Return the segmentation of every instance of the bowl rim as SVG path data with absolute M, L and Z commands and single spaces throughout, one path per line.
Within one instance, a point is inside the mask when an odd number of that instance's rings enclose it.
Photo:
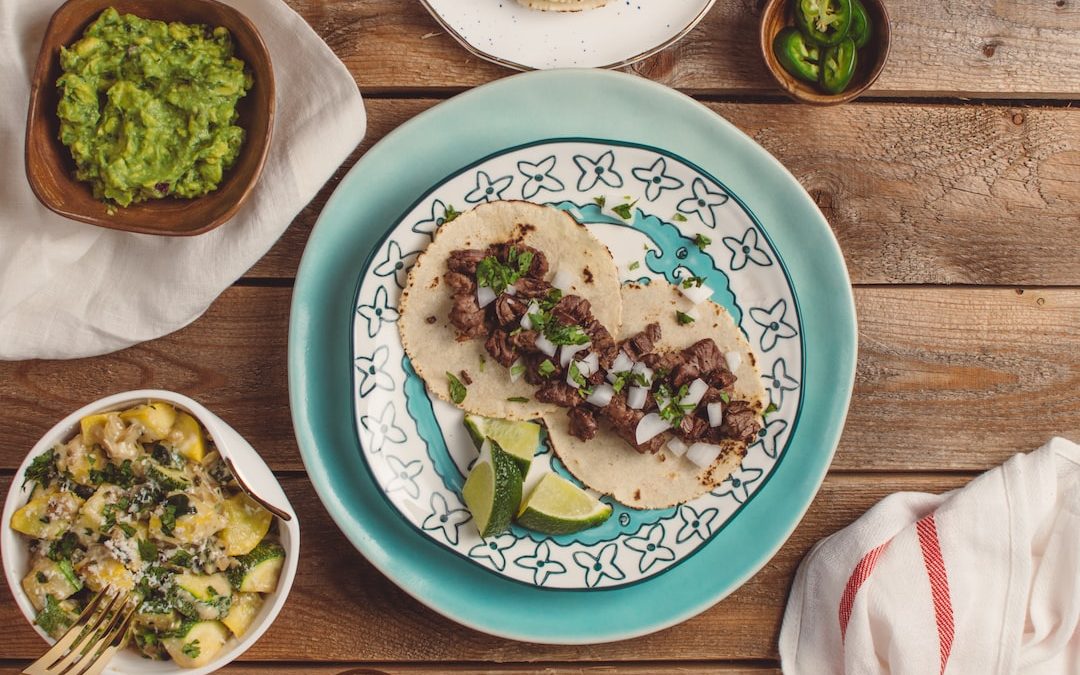
M 201 423 L 218 446 L 228 444 L 227 453 L 236 461 L 244 461 L 247 477 L 293 517 L 289 522 L 277 518 L 282 545 L 286 550 L 286 562 L 274 592 L 265 596 L 274 600 L 264 603 L 255 621 L 241 639 L 231 635 L 217 658 L 201 668 L 182 668 L 171 661 L 156 662 L 136 657 L 140 667 L 133 669 L 117 669 L 117 661 L 131 650 L 125 650 L 116 656 L 104 672 L 119 675 L 139 673 L 205 675 L 237 659 L 259 639 L 278 617 L 291 591 L 297 571 L 300 551 L 300 526 L 296 513 L 276 478 L 257 453 L 236 431 L 204 406 L 191 398 L 173 391 L 154 389 L 142 389 L 115 393 L 89 403 L 69 414 L 50 428 L 33 447 L 13 476 L 4 505 L 0 533 L 0 550 L 6 581 L 18 607 L 32 628 L 49 644 L 55 643 L 34 621 L 36 613 L 21 585 L 28 559 L 25 540 L 9 526 L 13 512 L 24 504 L 33 488 L 21 484 L 33 458 L 71 436 L 78 426 L 80 419 L 86 415 L 117 410 L 149 399 L 165 401 L 191 414 Z M 152 669 L 148 664 L 158 664 L 162 667 Z M 273 484 L 266 483 L 267 475 Z
M 267 113 L 265 129 L 258 129 L 261 142 L 255 149 L 258 154 L 252 173 L 237 198 L 220 213 L 206 223 L 180 231 L 163 230 L 143 223 L 120 223 L 113 219 L 64 207 L 50 198 L 31 169 L 32 135 L 34 127 L 45 122 L 34 112 L 44 103 L 40 102 L 56 49 L 50 49 L 49 41 L 60 18 L 72 10 L 72 6 L 88 0 L 65 0 L 50 16 L 32 69 L 25 130 L 23 159 L 26 178 L 37 200 L 49 210 L 63 217 L 112 230 L 161 236 L 193 236 L 205 233 L 229 221 L 249 199 L 263 172 L 273 137 L 276 115 L 276 85 L 272 58 L 261 33 L 252 21 L 237 8 L 215 0 L 182 0 L 185 4 L 217 7 L 231 16 L 249 32 L 255 44 L 258 59 L 265 62 L 269 76 L 264 83 Z M 252 130 L 245 129 L 247 137 L 240 153 L 251 150 L 250 140 Z M 221 183 L 215 190 L 190 201 L 213 197 L 219 194 Z M 77 184 L 81 182 L 67 175 L 68 183 Z M 98 8 L 93 10 L 83 21 L 95 12 L 100 13 L 104 9 Z M 59 143 L 59 139 L 50 139 L 54 143 Z M 239 162 L 239 154 L 233 166 Z
M 857 86 L 848 88 L 838 94 L 829 94 L 821 92 L 808 92 L 789 84 L 776 70 L 781 67 L 772 54 L 772 44 L 775 34 L 767 30 L 767 18 L 777 11 L 785 11 L 784 5 L 796 0 L 765 0 L 759 22 L 759 46 L 766 69 L 785 95 L 798 102 L 822 106 L 837 105 L 851 101 L 859 97 L 874 84 L 882 72 L 891 52 L 891 20 L 885 0 L 862 0 L 873 5 L 880 12 L 885 28 L 874 31 L 876 36 L 871 38 L 879 41 L 880 57 L 870 71 L 865 81 Z

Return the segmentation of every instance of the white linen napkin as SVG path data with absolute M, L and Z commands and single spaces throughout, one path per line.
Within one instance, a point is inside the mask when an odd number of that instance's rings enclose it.
M 779 644 L 784 672 L 789 675 L 846 673 L 857 674 L 1033 674 L 1080 673 L 1080 446 L 1057 437 L 1035 452 L 1017 455 L 958 490 L 941 495 L 898 493 L 886 498 L 851 525 L 818 543 L 807 555 L 797 572 L 784 618 Z
M 198 318 L 220 294 L 267 251 L 363 137 L 367 121 L 360 94 L 351 74 L 303 19 L 280 0 L 223 0 L 245 14 L 258 28 L 272 56 L 277 94 L 275 127 L 266 164 L 252 195 L 234 218 L 210 232 L 196 237 L 161 237 L 112 231 L 55 216 L 36 200 L 26 180 L 23 151 L 30 78 L 48 20 L 60 3 L 56 0 L 0 1 L 0 166 L 3 173 L 0 183 L 0 359 L 70 358 L 102 354 L 173 332 Z

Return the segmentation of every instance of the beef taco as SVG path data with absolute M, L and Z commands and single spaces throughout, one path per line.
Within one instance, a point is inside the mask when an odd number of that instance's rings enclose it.
M 533 419 L 560 411 L 558 404 L 537 396 L 537 385 L 557 362 L 557 355 L 563 346 L 575 347 L 587 343 L 614 344 L 610 331 L 618 331 L 621 321 L 621 299 L 617 268 L 607 248 L 569 215 L 557 209 L 521 201 L 498 201 L 479 206 L 440 226 L 433 241 L 412 267 L 400 301 L 398 326 L 403 344 L 414 368 L 434 394 L 474 414 L 516 420 Z M 583 310 L 589 321 L 577 321 Z
M 714 489 L 737 468 L 760 429 L 767 398 L 757 361 L 745 337 L 724 309 L 711 301 L 695 305 L 675 286 L 656 280 L 648 285 L 628 284 L 622 289 L 623 321 L 618 351 L 602 380 L 591 378 L 591 395 L 562 414 L 545 416 L 551 445 L 568 470 L 585 485 L 633 508 L 663 508 L 685 502 Z M 607 384 L 602 397 L 596 392 Z

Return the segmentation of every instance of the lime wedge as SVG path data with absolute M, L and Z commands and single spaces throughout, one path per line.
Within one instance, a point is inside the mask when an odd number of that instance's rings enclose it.
M 467 430 L 478 451 L 487 437 L 498 443 L 500 448 L 513 457 L 522 475 L 526 476 L 535 453 L 540 443 L 540 425 L 534 422 L 505 420 L 466 414 L 464 421 Z
M 540 533 L 552 535 L 569 534 L 597 526 L 607 520 L 612 512 L 611 506 L 603 503 L 569 481 L 554 473 L 549 473 L 544 476 L 522 505 L 517 520 L 519 525 Z
M 488 440 L 481 446 L 481 453 L 463 487 L 462 495 L 482 538 L 498 534 L 509 528 L 511 519 L 517 510 L 521 500 L 523 477 L 513 457 L 501 449 L 497 443 Z

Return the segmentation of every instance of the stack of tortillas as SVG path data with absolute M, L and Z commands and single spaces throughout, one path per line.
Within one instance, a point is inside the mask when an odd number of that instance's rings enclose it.
M 610 0 L 518 0 L 519 4 L 534 9 L 549 11 L 572 12 L 598 8 L 604 6 Z

